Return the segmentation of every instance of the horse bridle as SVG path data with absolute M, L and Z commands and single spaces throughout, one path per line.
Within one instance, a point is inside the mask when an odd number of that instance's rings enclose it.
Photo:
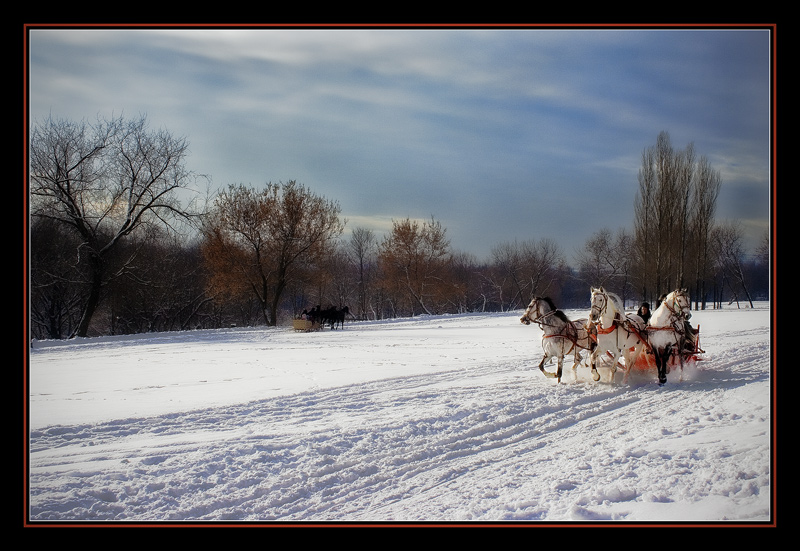
M 594 297 L 598 295 L 602 297 L 604 302 L 601 308 L 593 304 L 591 308 L 592 314 L 596 309 L 598 312 L 598 321 L 591 320 L 591 314 L 590 317 L 590 321 L 595 324 L 596 328 L 595 330 L 599 333 L 606 334 L 613 332 L 616 326 L 618 326 L 630 333 L 630 331 L 624 326 L 626 325 L 621 318 L 619 312 L 617 312 L 610 327 L 606 328 L 602 327 L 602 314 L 607 309 L 610 299 L 606 293 L 597 291 L 593 293 L 593 298 L 592 302 L 594 302 Z
M 590 310 L 593 314 L 596 309 L 597 313 L 597 317 L 601 317 L 603 312 L 604 312 L 608 305 L 608 297 L 604 293 L 598 292 L 594 292 L 592 295 L 592 305 Z M 594 297 L 599 295 L 603 300 L 603 306 L 598 306 L 594 304 Z
M 544 322 L 543 320 L 555 314 L 557 310 L 552 310 L 549 312 L 542 314 L 540 312 L 540 305 L 541 301 L 536 299 L 536 317 L 531 321 L 541 326 L 542 326 Z
M 683 292 L 679 293 L 676 293 L 672 300 L 672 305 L 664 301 L 664 306 L 672 313 L 674 317 L 678 318 L 678 320 L 683 319 L 687 320 L 691 318 L 691 311 L 687 315 L 683 310 L 683 306 L 679 302 L 679 297 L 687 297 Z
M 691 319 L 691 312 L 684 314 L 682 306 L 678 302 L 678 297 L 686 297 L 686 293 L 680 292 L 675 295 L 672 300 L 672 305 L 666 302 L 666 301 L 662 303 L 672 315 L 669 326 L 655 327 L 648 325 L 647 330 L 650 331 L 659 331 L 670 330 L 680 334 L 685 333 L 685 327 L 681 321 Z M 677 311 L 674 307 L 677 303 L 678 306 Z
M 572 323 L 566 323 L 564 327 L 564 332 L 561 332 L 549 335 L 546 334 L 542 336 L 543 339 L 550 338 L 563 338 L 573 343 L 569 351 L 567 351 L 565 355 L 569 355 L 576 346 L 583 349 L 584 347 L 578 343 L 578 337 L 577 330 Z M 540 300 L 536 300 L 536 317 L 532 321 L 542 327 L 545 319 L 557 313 L 557 309 L 552 310 L 544 314 L 540 314 Z M 555 327 L 555 325 L 550 324 L 550 326 Z

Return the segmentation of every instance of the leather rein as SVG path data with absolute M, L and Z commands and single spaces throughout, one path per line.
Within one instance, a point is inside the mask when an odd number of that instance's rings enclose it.
M 573 351 L 575 347 L 585 348 L 578 344 L 577 334 L 568 334 L 571 327 L 574 333 L 576 333 L 575 329 L 572 323 L 566 323 L 563 330 L 553 334 L 544 334 L 542 339 L 558 337 L 567 339 L 572 343 L 572 347 L 564 355 L 568 355 Z M 542 329 L 544 325 L 551 327 L 557 327 L 553 324 L 545 324 L 545 319 L 555 314 L 559 310 L 553 310 L 544 314 L 540 314 L 539 305 L 537 302 L 536 309 L 537 316 L 531 321 L 538 324 Z

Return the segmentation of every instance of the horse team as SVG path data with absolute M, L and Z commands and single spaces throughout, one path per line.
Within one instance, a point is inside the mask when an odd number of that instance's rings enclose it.
M 597 367 L 599 357 L 606 354 L 611 357 L 611 373 L 615 373 L 620 357 L 624 360 L 624 380 L 627 381 L 630 370 L 643 352 L 652 353 L 657 368 L 659 385 L 666 384 L 671 358 L 678 358 L 682 369 L 687 343 L 694 343 L 694 335 L 688 321 L 691 317 L 689 296 L 685 289 L 676 290 L 665 296 L 648 321 L 636 314 L 625 313 L 622 302 L 617 295 L 606 291 L 602 287 L 591 289 L 591 305 L 589 317 L 572 321 L 546 297 L 534 297 L 520 320 L 524 324 L 537 323 L 543 331 L 542 343 L 544 356 L 538 368 L 547 376 L 561 380 L 564 356 L 574 355 L 573 371 L 582 360 L 581 351 L 587 352 L 593 380 L 598 381 L 600 377 Z M 546 371 L 543 365 L 554 357 L 557 361 L 557 370 L 555 374 Z
M 323 310 L 319 305 L 311 309 L 310 311 L 304 310 L 301 315 L 301 319 L 305 319 L 315 323 L 319 323 L 321 328 L 330 325 L 331 329 L 336 329 L 337 326 L 343 328 L 345 319 L 349 312 L 347 305 L 340 309 L 332 306 Z

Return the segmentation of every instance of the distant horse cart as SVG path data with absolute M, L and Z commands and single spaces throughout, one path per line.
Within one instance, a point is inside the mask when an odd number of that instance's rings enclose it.
M 344 321 L 349 313 L 349 309 L 346 305 L 342 308 L 330 307 L 322 310 L 320 306 L 316 306 L 309 311 L 305 309 L 299 318 L 293 320 L 293 327 L 295 331 L 302 331 L 307 332 L 320 330 L 329 325 L 331 329 L 344 328 Z

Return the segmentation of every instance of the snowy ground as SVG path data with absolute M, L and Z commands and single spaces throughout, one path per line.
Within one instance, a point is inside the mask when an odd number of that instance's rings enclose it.
M 770 309 L 765 302 L 752 309 L 694 311 L 693 323 L 700 325 L 705 360 L 681 373 L 673 370 L 666 386 L 658 387 L 654 372 L 638 372 L 624 385 L 618 372 L 615 383 L 591 381 L 585 366 L 559 383 L 539 373 L 541 329 L 519 324 L 521 312 L 449 316 L 348 324 L 344 330 L 302 333 L 286 328 L 250 328 L 34 343 L 30 353 L 29 394 L 29 519 L 32 523 L 62 521 L 122 522 L 245 521 L 319 522 L 416 521 L 444 522 L 499 521 L 533 524 L 556 521 L 612 522 L 655 521 L 768 524 L 773 517 Z M 566 311 L 571 318 L 585 317 L 586 311 Z

